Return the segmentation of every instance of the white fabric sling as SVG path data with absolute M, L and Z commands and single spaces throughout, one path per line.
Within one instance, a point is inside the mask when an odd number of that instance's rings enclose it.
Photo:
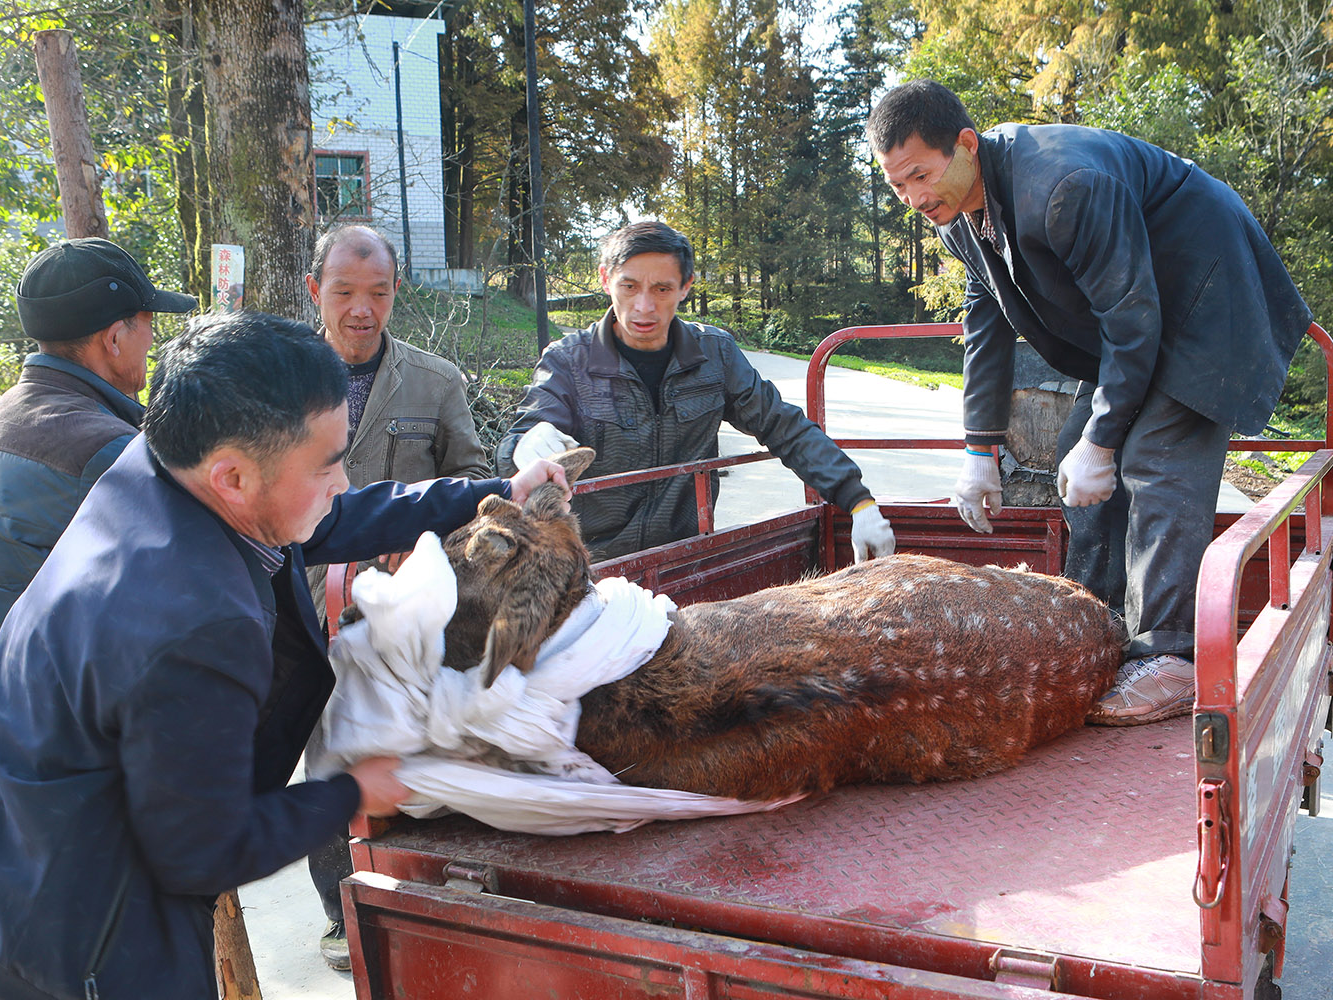
M 353 580 L 352 597 L 364 618 L 340 630 L 329 651 L 338 681 L 323 718 L 325 750 L 311 772 L 328 776 L 367 756 L 396 755 L 403 759 L 396 776 L 414 792 L 402 811 L 419 819 L 457 810 L 502 830 L 546 834 L 628 830 L 652 820 L 694 818 L 773 809 L 799 799 L 800 795 L 773 801 L 750 801 L 626 785 L 574 746 L 580 713 L 579 698 L 593 688 L 624 678 L 652 657 L 669 631 L 672 601 L 618 577 L 600 581 L 539 650 L 534 668 L 526 674 L 507 664 L 489 689 L 482 686 L 480 665 L 464 672 L 443 666 L 444 630 L 457 606 L 456 578 L 438 537 L 426 532 L 395 575 L 368 569 Z

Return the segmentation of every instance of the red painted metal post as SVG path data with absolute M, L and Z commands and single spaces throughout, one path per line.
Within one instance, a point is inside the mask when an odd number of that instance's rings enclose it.
M 1269 601 L 1275 607 L 1286 609 L 1290 603 L 1290 524 L 1289 519 L 1285 519 L 1274 530 L 1269 540 Z
M 701 471 L 694 474 L 694 481 L 696 501 L 698 530 L 700 534 L 711 534 L 714 529 L 713 509 L 711 504 L 710 489 L 711 473 Z
M 1323 497 L 1325 492 L 1322 480 L 1307 496 L 1304 505 L 1305 535 L 1305 543 L 1304 550 L 1307 554 L 1316 555 L 1322 551 L 1322 519 L 1320 515 L 1323 508 Z

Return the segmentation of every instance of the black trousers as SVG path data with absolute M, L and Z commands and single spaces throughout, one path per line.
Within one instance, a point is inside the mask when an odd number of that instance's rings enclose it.
M 312 881 L 319 896 L 327 919 L 331 921 L 342 921 L 343 915 L 340 888 L 341 880 L 351 875 L 354 870 L 350 854 L 348 831 L 344 828 L 333 840 L 309 854 L 307 860 Z M 312 777 L 308 761 L 322 754 L 323 744 L 322 721 L 316 725 L 307 745 L 305 775 L 308 780 Z
M 1217 498 L 1231 430 L 1206 418 L 1155 389 L 1150 389 L 1115 459 L 1117 469 L 1116 490 L 1107 501 L 1085 508 L 1062 508 L 1071 534 L 1064 575 L 1081 583 L 1125 617 L 1129 637 L 1125 658 L 1172 653 L 1193 660 L 1195 599 L 1198 571 L 1204 550 L 1211 541 Z M 1058 456 L 1061 461 L 1077 442 L 1090 415 L 1095 385 L 1081 382 L 1071 411 L 1058 438 Z
M 353 873 L 353 865 L 350 855 L 348 834 L 344 831 L 334 840 L 308 855 L 308 864 L 311 877 L 324 909 L 327 919 L 334 921 L 344 920 L 340 891 L 340 881 Z

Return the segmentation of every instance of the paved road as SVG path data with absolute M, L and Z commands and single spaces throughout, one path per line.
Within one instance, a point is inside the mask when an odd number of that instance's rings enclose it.
M 302 861 L 240 891 L 265 1000 L 354 1000 L 351 975 L 332 972 L 319 958 L 315 944 L 325 922 Z M 1321 817 L 1299 816 L 1288 933 L 1287 964 L 1281 982 L 1286 1000 L 1333 1000 L 1333 783 L 1329 781 Z M 834 437 L 877 437 L 947 438 L 960 435 L 961 392 L 947 387 L 930 390 L 844 369 L 829 369 L 829 430 Z M 948 496 L 961 462 L 956 452 L 853 452 L 865 475 L 865 482 L 880 500 L 930 500 Z M 718 527 L 742 523 L 803 504 L 803 488 L 796 477 L 773 461 L 734 469 L 724 478 L 718 508 Z M 786 400 L 804 405 L 804 362 L 771 355 L 749 354 L 760 371 L 775 382 Z M 724 425 L 721 441 L 724 455 L 756 450 L 756 442 Z M 1224 484 L 1218 508 L 1232 511 L 1249 506 L 1243 495 Z

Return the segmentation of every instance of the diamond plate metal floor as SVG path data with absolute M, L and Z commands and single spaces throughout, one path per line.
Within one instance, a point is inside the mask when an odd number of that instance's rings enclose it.
M 651 824 L 629 833 L 546 838 L 501 833 L 462 817 L 402 826 L 383 839 L 386 845 L 550 876 L 595 880 L 650 892 L 686 894 L 697 900 L 805 913 L 1034 950 L 1197 974 L 1200 970 L 1198 911 L 1190 897 L 1196 857 L 1191 721 L 1188 717 L 1150 726 L 1124 729 L 1084 728 L 1037 750 L 1015 769 L 983 779 L 936 785 L 844 788 L 770 813 L 724 819 Z

